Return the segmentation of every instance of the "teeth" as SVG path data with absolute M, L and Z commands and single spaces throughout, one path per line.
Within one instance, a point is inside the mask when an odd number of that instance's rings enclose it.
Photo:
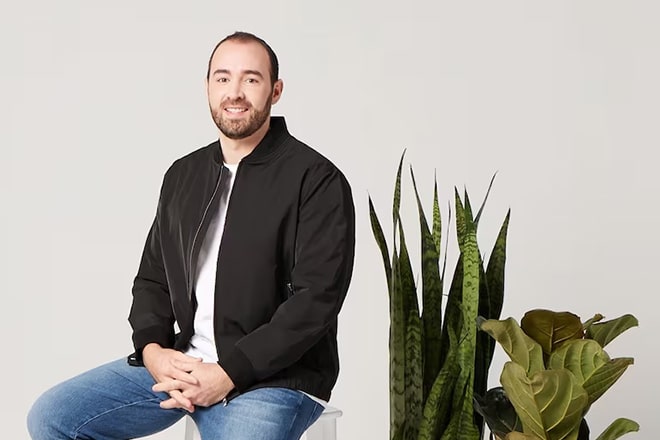
M 246 109 L 242 108 L 227 108 L 225 109 L 229 112 L 236 113 L 238 113 L 246 111 Z

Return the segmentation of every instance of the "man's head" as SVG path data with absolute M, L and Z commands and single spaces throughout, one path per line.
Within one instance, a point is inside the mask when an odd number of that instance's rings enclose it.
M 249 33 L 237 32 L 223 39 L 215 48 L 210 58 L 207 73 L 207 90 L 210 107 L 214 121 L 223 134 L 231 139 L 244 139 L 254 134 L 261 129 L 267 129 L 269 121 L 271 106 L 278 101 L 282 93 L 283 83 L 278 78 L 278 60 L 272 49 L 261 39 Z

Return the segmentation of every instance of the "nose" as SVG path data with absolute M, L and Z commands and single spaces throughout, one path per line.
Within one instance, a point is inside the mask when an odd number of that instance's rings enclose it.
M 245 97 L 242 86 L 242 83 L 239 81 L 230 81 L 227 91 L 227 98 L 231 100 L 235 100 L 244 99 Z

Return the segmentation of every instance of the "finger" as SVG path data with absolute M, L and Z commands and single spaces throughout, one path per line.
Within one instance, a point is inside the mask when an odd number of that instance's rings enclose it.
M 157 392 L 165 392 L 169 393 L 172 391 L 179 390 L 184 387 L 184 384 L 187 385 L 186 383 L 175 379 L 171 380 L 167 380 L 159 382 L 152 386 L 152 391 Z
M 194 412 L 194 406 L 190 400 L 184 396 L 182 392 L 178 390 L 174 390 L 169 393 L 171 398 L 165 401 L 161 402 L 160 406 L 165 409 L 169 409 L 180 408 L 185 409 L 190 412 Z
M 199 380 L 194 376 L 188 372 L 183 370 L 177 370 L 174 376 L 175 379 L 188 384 L 195 385 L 199 385 Z
M 197 363 L 202 362 L 202 358 L 190 356 L 185 354 L 181 352 L 176 352 L 174 356 L 173 355 L 174 360 L 178 361 L 187 362 L 192 362 Z

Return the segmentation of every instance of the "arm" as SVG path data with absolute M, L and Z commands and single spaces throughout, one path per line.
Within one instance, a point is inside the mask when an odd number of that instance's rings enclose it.
M 354 254 L 354 209 L 350 187 L 342 174 L 330 164 L 324 163 L 310 171 L 303 185 L 299 210 L 295 251 L 295 264 L 290 277 L 295 293 L 278 308 L 270 321 L 239 340 L 232 351 L 221 357 L 220 363 L 239 391 L 293 364 L 334 326 L 349 285 L 352 271 Z

